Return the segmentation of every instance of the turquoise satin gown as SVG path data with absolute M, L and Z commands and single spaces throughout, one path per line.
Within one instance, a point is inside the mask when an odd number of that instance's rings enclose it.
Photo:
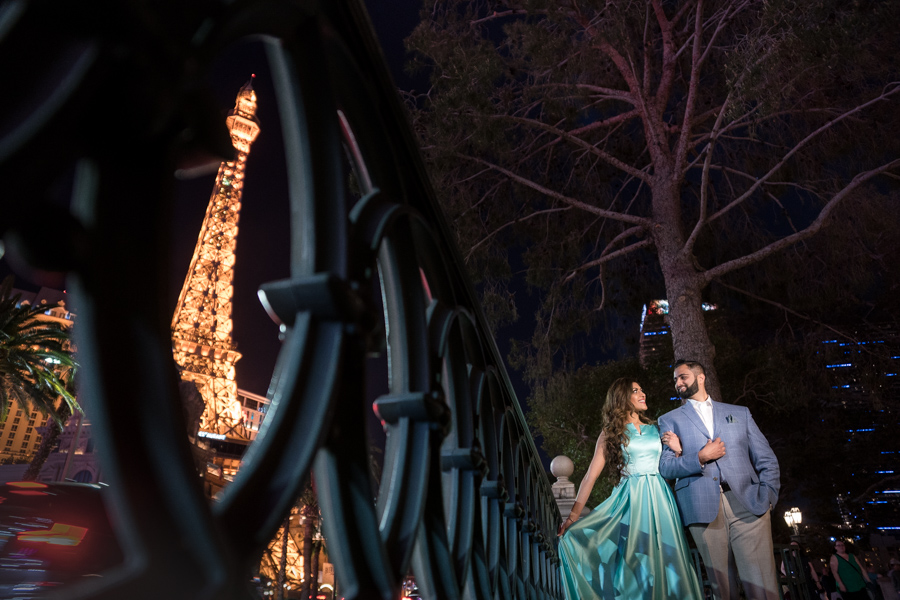
M 694 570 L 674 496 L 657 469 L 662 449 L 658 427 L 654 425 L 642 425 L 639 433 L 633 424 L 627 424 L 630 443 L 624 449 L 626 474 L 608 498 L 588 515 L 572 525 L 560 539 L 559 550 L 562 581 L 567 600 L 701 600 L 703 596 Z

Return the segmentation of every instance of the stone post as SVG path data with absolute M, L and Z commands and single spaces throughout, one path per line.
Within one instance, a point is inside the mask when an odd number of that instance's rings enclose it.
M 550 468 L 552 475 L 556 477 L 557 481 L 552 484 L 553 493 L 560 511 L 561 518 L 566 518 L 570 513 L 575 502 L 576 492 L 575 485 L 568 479 L 574 471 L 574 464 L 572 460 L 565 456 L 561 455 L 554 458 L 551 463 Z

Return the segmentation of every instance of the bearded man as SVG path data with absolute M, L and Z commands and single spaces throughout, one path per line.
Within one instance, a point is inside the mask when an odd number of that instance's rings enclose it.
M 779 593 L 771 532 L 771 509 L 776 504 L 780 487 L 780 472 L 777 458 L 746 407 L 713 401 L 705 390 L 705 369 L 699 362 L 679 360 L 674 365 L 675 388 L 683 402 L 682 406 L 660 417 L 658 422 L 664 444 L 659 469 L 664 478 L 676 480 L 674 490 L 682 520 L 693 536 L 711 581 L 714 597 L 718 600 L 738 600 L 740 596 L 739 580 L 748 600 L 779 600 Z

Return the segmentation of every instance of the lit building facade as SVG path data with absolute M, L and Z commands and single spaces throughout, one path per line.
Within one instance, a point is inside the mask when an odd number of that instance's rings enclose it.
M 855 333 L 856 340 L 828 339 L 821 342 L 818 354 L 827 372 L 832 393 L 823 403 L 823 412 L 837 411 L 844 437 L 836 442 L 846 454 L 862 458 L 848 462 L 849 476 L 835 487 L 837 513 L 840 519 L 838 528 L 877 531 L 879 539 L 893 539 L 895 547 L 900 537 L 900 439 L 896 434 L 900 421 L 900 333 L 894 328 L 872 328 Z
M 42 432 L 50 418 L 36 411 L 31 411 L 15 402 L 11 402 L 8 406 L 7 418 L 0 423 L 0 464 L 9 464 L 24 463 L 30 461 L 42 442 Z M 48 288 L 42 288 L 37 292 L 31 292 L 15 289 L 11 293 L 20 295 L 20 304 L 36 305 L 43 304 L 51 305 L 60 304 L 55 308 L 49 308 L 37 318 L 43 321 L 54 321 L 68 328 L 74 323 L 75 315 L 66 306 L 66 296 L 64 292 Z
M 642 308 L 639 348 L 639 360 L 642 368 L 647 368 L 649 364 L 662 360 L 671 361 L 673 353 L 673 344 L 668 322 L 669 304 L 667 300 L 662 299 L 651 301 Z M 716 305 L 703 303 L 702 308 L 706 312 L 716 310 Z

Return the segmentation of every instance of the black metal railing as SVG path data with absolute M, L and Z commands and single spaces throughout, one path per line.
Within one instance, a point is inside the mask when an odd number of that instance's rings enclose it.
M 192 3 L 170 0 L 66 3 L 22 0 L 0 2 L 0 64 L 6 82 L 0 114 L 0 230 L 11 248 L 38 269 L 64 272 L 79 312 L 76 335 L 82 367 L 79 394 L 91 416 L 109 487 L 113 525 L 128 558 L 119 572 L 63 590 L 65 598 L 250 598 L 249 576 L 313 469 L 331 557 L 343 597 L 394 599 L 410 567 L 425 598 L 559 598 L 555 533 L 559 518 L 550 487 L 497 350 L 440 211 L 360 1 L 272 0 Z M 173 172 L 211 155 L 229 156 L 231 143 L 200 82 L 215 54 L 234 41 L 262 35 L 274 76 L 285 143 L 292 222 L 290 279 L 262 286 L 261 295 L 271 314 L 282 323 L 284 339 L 269 392 L 271 409 L 235 480 L 213 506 L 203 497 L 184 432 L 165 303 Z M 389 391 L 374 403 L 388 433 L 382 481 L 374 503 L 366 438 L 366 354 L 380 339 L 389 359 Z M 59 197 L 59 189 L 73 189 L 71 201 Z

